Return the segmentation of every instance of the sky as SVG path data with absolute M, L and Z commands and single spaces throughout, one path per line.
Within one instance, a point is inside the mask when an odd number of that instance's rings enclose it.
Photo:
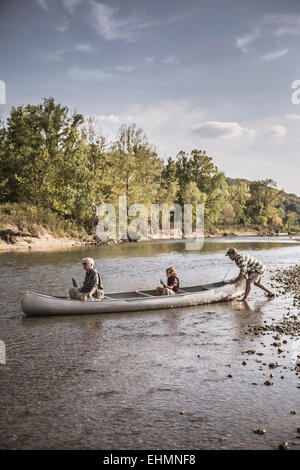
M 300 195 L 300 160 L 299 155 L 300 133 L 300 0 L 184 0 L 4 0 L 0 0 L 0 118 L 6 120 L 12 106 L 41 103 L 44 97 L 54 97 L 56 101 L 87 117 L 94 116 L 98 132 L 114 140 L 121 125 L 134 122 L 144 130 L 150 142 L 154 144 L 161 158 L 175 157 L 179 151 L 203 150 L 226 175 L 233 178 L 262 179 L 270 178 L 276 181 L 280 189 Z M 4 84 L 6 92 L 3 100 Z

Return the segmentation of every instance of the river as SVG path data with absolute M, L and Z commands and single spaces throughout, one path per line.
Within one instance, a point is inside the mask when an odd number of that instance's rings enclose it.
M 273 335 L 257 336 L 246 333 L 250 328 L 282 317 L 292 306 L 292 299 L 280 295 L 268 300 L 257 287 L 252 290 L 247 303 L 234 301 L 222 304 L 144 312 L 82 316 L 26 318 L 21 312 L 20 301 L 26 290 L 58 295 L 66 295 L 72 276 L 81 281 L 84 277 L 80 259 L 87 256 L 93 257 L 102 276 L 106 292 L 154 288 L 165 275 L 165 268 L 174 265 L 183 287 L 222 280 L 228 271 L 227 278 L 235 277 L 239 270 L 223 253 L 232 245 L 255 256 L 266 264 L 268 269 L 264 277 L 265 284 L 269 286 L 271 269 L 299 264 L 300 243 L 291 239 L 249 238 L 206 239 L 203 249 L 187 250 L 184 241 L 145 242 L 110 246 L 88 246 L 53 252 L 0 252 L 0 340 L 6 344 L 6 364 L 0 364 L 0 404 L 1 410 L 0 449 L 276 449 L 282 441 L 289 441 L 291 448 L 299 449 L 299 378 L 292 369 L 300 349 L 299 340 L 288 339 L 280 357 L 272 345 Z M 272 386 L 264 385 L 271 372 L 274 376 Z M 276 361 L 280 366 L 270 372 L 268 364 Z M 252 431 L 263 427 L 266 433 L 260 436 Z M 249 349 L 256 351 L 252 356 L 244 353 Z

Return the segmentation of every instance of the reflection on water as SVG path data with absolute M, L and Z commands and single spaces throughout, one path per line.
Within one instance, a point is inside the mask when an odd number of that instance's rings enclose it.
M 85 276 L 79 261 L 84 256 L 93 256 L 102 273 L 107 290 L 118 291 L 139 287 L 150 288 L 156 285 L 168 264 L 176 267 L 183 284 L 188 285 L 222 279 L 231 265 L 230 278 L 237 274 L 237 268 L 223 255 L 228 247 L 227 240 L 207 241 L 202 251 L 185 251 L 183 242 L 131 244 L 114 247 L 89 247 L 53 253 L 23 253 L 1 254 L 1 278 L 5 287 L 1 291 L 0 339 L 6 342 L 7 365 L 1 365 L 0 400 L 2 415 L 0 429 L 0 448 L 30 448 L 159 449 L 211 449 L 276 448 L 281 441 L 294 441 L 298 424 L 291 410 L 300 410 L 297 392 L 298 377 L 290 371 L 292 360 L 288 342 L 280 358 L 270 345 L 274 340 L 271 335 L 262 336 L 244 335 L 251 328 L 281 317 L 289 304 L 286 298 L 265 299 L 261 290 L 252 290 L 247 303 L 237 302 L 148 312 L 64 317 L 28 318 L 20 316 L 19 300 L 26 289 L 59 294 L 66 292 L 71 276 L 81 280 Z M 255 242 L 251 241 L 238 244 L 242 249 L 255 254 L 271 268 L 295 263 L 299 254 L 299 244 Z M 269 363 L 276 361 L 281 365 L 273 371 L 273 387 L 264 386 Z M 264 436 L 254 435 L 253 430 L 262 427 L 268 429 Z M 249 349 L 256 351 L 251 357 L 244 353 Z M 270 283 L 267 272 L 265 283 Z

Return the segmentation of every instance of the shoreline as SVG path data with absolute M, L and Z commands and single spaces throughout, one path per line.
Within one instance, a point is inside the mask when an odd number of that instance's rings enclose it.
M 77 239 L 62 237 L 55 237 L 50 234 L 46 234 L 41 236 L 32 238 L 30 236 L 26 237 L 15 237 L 15 241 L 11 243 L 0 240 L 0 252 L 15 251 L 47 251 L 58 250 L 75 247 L 76 246 L 83 246 L 87 243 Z
M 96 243 L 98 242 L 66 237 L 56 237 L 48 233 L 38 236 L 29 235 L 14 236 L 13 241 L 7 242 L 0 238 L 0 252 L 15 251 L 26 251 L 30 250 L 37 251 L 51 251 L 83 246 L 112 246 L 130 242 L 120 240 Z M 224 238 L 263 237 L 274 237 L 279 238 L 284 235 L 258 233 L 257 230 L 246 229 L 242 230 L 224 230 L 218 233 L 204 232 L 204 238 Z M 189 241 L 181 237 L 175 238 L 174 233 L 171 229 L 170 238 L 164 237 L 155 238 L 141 239 L 136 242 L 156 241 L 177 240 Z

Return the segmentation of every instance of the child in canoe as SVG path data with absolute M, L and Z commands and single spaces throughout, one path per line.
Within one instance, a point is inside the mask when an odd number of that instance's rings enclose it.
M 174 295 L 179 292 L 179 279 L 176 275 L 176 271 L 173 267 L 169 267 L 166 271 L 167 279 L 167 284 L 165 284 L 161 279 L 160 281 L 163 286 L 163 288 L 159 287 L 156 288 L 157 295 Z

